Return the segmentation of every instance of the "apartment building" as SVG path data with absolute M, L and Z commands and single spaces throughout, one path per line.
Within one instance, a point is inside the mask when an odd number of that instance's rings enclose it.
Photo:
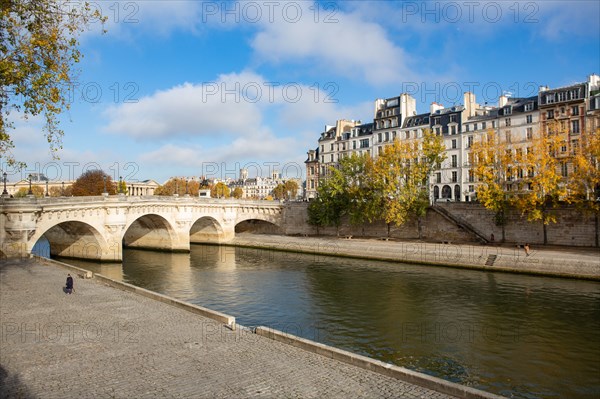
M 352 121 L 340 120 L 333 126 L 327 126 L 319 139 L 319 148 L 308 152 L 307 166 L 307 198 L 315 198 L 319 179 L 325 176 L 329 166 L 336 166 L 339 159 L 352 153 L 366 153 L 376 158 L 386 145 L 396 139 L 404 140 L 421 138 L 426 128 L 443 137 L 447 158 L 438 170 L 434 171 L 430 179 L 431 201 L 475 201 L 476 181 L 471 170 L 470 151 L 472 144 L 491 129 L 512 147 L 512 151 L 525 151 L 528 143 L 539 131 L 547 132 L 549 127 L 558 126 L 565 134 L 565 155 L 577 147 L 581 133 L 597 134 L 600 124 L 600 75 L 590 75 L 588 81 L 554 89 L 541 86 L 537 96 L 522 98 L 512 98 L 507 95 L 500 96 L 496 106 L 476 104 L 474 93 L 464 93 L 463 104 L 447 107 L 433 102 L 428 113 L 416 114 L 415 99 L 405 93 L 399 96 L 375 101 L 373 123 L 368 124 Z M 517 189 L 525 171 L 520 170 L 507 184 L 508 189 Z M 572 166 L 565 162 L 561 171 L 566 176 L 572 172 Z

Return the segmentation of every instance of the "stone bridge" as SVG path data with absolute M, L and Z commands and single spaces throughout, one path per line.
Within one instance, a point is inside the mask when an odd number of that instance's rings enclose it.
M 170 251 L 190 251 L 190 243 L 222 243 L 231 240 L 237 231 L 251 230 L 270 233 L 283 232 L 283 204 L 272 201 L 247 201 L 208 199 L 187 196 L 179 197 L 162 197 L 158 196 L 132 197 L 117 195 L 118 196 L 0 199 L 0 258 L 29 256 L 38 240 L 43 237 L 50 243 L 50 255 L 106 261 L 122 261 L 122 247 L 128 247 Z

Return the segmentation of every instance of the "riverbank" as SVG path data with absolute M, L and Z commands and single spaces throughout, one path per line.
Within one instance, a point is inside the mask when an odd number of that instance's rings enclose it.
M 357 239 L 349 236 L 341 237 L 309 237 L 254 234 L 237 234 L 235 238 L 226 245 L 335 256 L 422 264 L 433 266 L 455 267 L 478 270 L 506 272 L 600 281 L 600 250 L 588 248 L 558 247 L 532 247 L 528 255 L 522 247 L 513 246 L 461 244 L 451 242 L 439 243 L 377 239 Z
M 243 328 L 233 328 L 163 300 L 107 285 L 107 278 L 78 278 L 79 274 L 90 276 L 85 271 L 46 260 L 8 260 L 0 262 L 0 313 L 2 320 L 2 338 L 0 342 L 0 397 L 177 397 L 327 397 L 451 398 L 451 396 L 398 379 L 394 372 L 398 368 L 358 356 L 350 359 L 363 367 L 347 364 L 347 353 L 328 347 L 261 328 L 255 333 Z M 493 398 L 497 396 L 408 371 L 406 376 L 441 384 L 447 389 L 454 387 L 464 391 L 463 397 Z M 64 293 L 62 288 L 68 271 L 75 277 L 75 292 L 71 295 Z

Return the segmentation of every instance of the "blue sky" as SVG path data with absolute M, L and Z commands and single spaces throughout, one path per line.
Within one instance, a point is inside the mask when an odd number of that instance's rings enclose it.
M 600 3 L 595 1 L 408 1 L 345 1 L 341 2 L 281 1 L 210 2 L 152 0 L 148 1 L 103 1 L 91 2 L 108 17 L 104 36 L 96 22 L 80 39 L 84 56 L 73 94 L 71 109 L 61 120 L 65 135 L 59 160 L 52 160 L 44 140 L 39 117 L 23 121 L 15 117 L 15 157 L 28 163 L 27 170 L 11 172 L 10 180 L 16 180 L 32 172 L 45 172 L 51 179 L 68 180 L 88 169 L 100 167 L 117 178 L 123 176 L 130 180 L 156 179 L 160 184 L 171 176 L 237 177 L 239 167 L 248 166 L 250 173 L 267 175 L 274 168 L 288 177 L 300 177 L 307 150 L 313 148 L 323 127 L 339 118 L 372 121 L 374 100 L 411 92 L 417 100 L 417 112 L 426 112 L 433 101 L 449 106 L 462 103 L 462 92 L 473 89 L 479 103 L 496 104 L 498 95 L 505 90 L 516 96 L 536 95 L 539 84 L 555 87 L 585 80 L 590 73 L 600 73 Z

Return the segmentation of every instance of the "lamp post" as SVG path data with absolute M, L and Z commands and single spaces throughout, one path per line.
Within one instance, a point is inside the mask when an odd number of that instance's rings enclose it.
M 7 174 L 5 171 L 3 174 L 3 190 L 2 195 L 8 195 L 7 189 L 6 186 L 7 178 Z
M 61 196 L 65 197 L 64 196 L 65 192 L 64 194 L 65 188 L 64 186 L 65 184 L 63 180 L 62 185 Z
M 28 195 L 33 195 L 32 188 L 32 176 L 30 173 L 28 177 L 29 182 L 29 186 Z
M 46 195 L 44 196 L 49 197 L 49 183 L 47 179 L 46 182 Z
M 119 182 L 118 193 L 121 194 L 122 192 L 122 176 L 119 176 Z

